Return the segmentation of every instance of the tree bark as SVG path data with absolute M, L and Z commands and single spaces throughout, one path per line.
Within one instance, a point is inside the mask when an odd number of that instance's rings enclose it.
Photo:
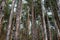
M 49 20 L 47 12 L 45 17 L 46 19 L 45 18 L 46 21 L 47 31 L 48 35 L 47 33 L 48 37 L 48 40 L 52 40 L 52 36 L 51 29 L 50 21 Z
M 6 0 L 2 0 L 2 3 L 0 5 L 0 35 L 1 35 L 2 23 L 2 19 L 4 15 L 3 11 L 4 13 L 4 8 Z
M 32 3 L 31 2 L 31 6 L 32 18 L 32 28 L 31 26 L 32 30 L 31 29 L 32 33 L 32 40 L 38 40 L 37 35 L 37 31 L 35 25 L 35 19 L 34 15 L 35 17 L 34 10 L 34 5 L 33 0 L 31 1 Z
M 9 19 L 9 22 L 7 30 L 7 35 L 6 33 L 7 37 L 6 35 L 6 40 L 10 40 L 10 35 L 11 29 L 12 21 L 14 10 L 15 0 L 12 0 L 11 12 Z
M 40 15 L 41 15 L 42 26 L 44 31 L 43 35 L 44 37 L 43 40 L 48 40 L 47 36 L 47 32 L 46 27 L 45 20 L 44 16 L 45 18 L 44 13 L 47 13 L 45 11 L 44 2 L 45 1 L 41 0 L 41 4 L 42 12 Z M 44 35 L 45 35 L 46 36 L 44 36 Z
M 16 17 L 16 29 L 15 36 L 15 40 L 19 40 L 19 36 L 20 24 L 21 19 L 22 7 L 22 0 L 18 0 L 17 12 Z
M 28 12 L 27 23 L 26 22 L 27 26 L 27 40 L 29 39 L 29 34 L 30 28 L 29 30 L 30 26 L 30 17 L 28 16 L 30 16 L 29 12 L 30 10 L 29 6 L 27 6 Z
M 50 5 L 52 10 L 52 13 L 54 17 L 56 27 L 58 35 L 57 33 L 58 38 L 59 36 L 60 38 L 60 23 L 58 15 L 58 11 L 57 13 L 58 9 L 57 1 L 55 0 L 51 1 L 53 0 L 50 0 L 51 5 L 50 3 Z M 59 31 L 59 32 L 58 33 L 58 31 Z
M 57 26 L 58 26 L 60 32 L 60 23 L 57 10 L 58 10 L 58 7 L 57 2 L 58 1 L 54 0 L 53 1 L 51 0 L 51 7 L 53 12 L 54 17 L 56 21 Z

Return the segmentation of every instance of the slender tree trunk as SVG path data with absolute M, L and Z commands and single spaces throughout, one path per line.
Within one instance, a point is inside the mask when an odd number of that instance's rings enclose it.
M 42 21 L 43 23 L 42 14 L 42 10 L 40 5 L 40 10 L 41 8 L 40 13 L 41 24 L 40 26 L 42 33 L 42 40 L 44 40 L 44 33 L 43 29 L 43 25 Z
M 60 31 L 60 23 L 57 10 L 58 10 L 58 8 L 57 1 L 55 0 L 53 1 L 51 0 L 51 4 L 52 8 L 51 6 L 53 13 L 54 17 L 56 21 L 56 23 Z
M 2 16 L 0 19 L 0 35 L 1 35 L 2 23 Z
M 33 0 L 31 1 L 32 3 L 31 2 L 31 6 L 32 18 L 32 40 L 38 40 L 37 35 L 37 31 L 35 27 L 35 19 L 34 14 L 35 16 L 34 11 L 34 5 Z
M 57 4 L 59 9 L 58 11 L 57 9 L 59 15 L 60 12 L 60 0 L 56 0 L 57 2 Z M 57 33 L 59 33 L 59 31 L 60 31 L 58 27 L 56 26 Z M 59 22 L 60 20 L 60 15 L 57 16 L 59 16 Z M 55 23 L 57 26 L 56 22 L 55 20 Z
M 15 34 L 15 27 L 16 19 L 16 15 L 14 15 L 12 22 L 11 32 L 10 36 L 10 40 L 14 40 Z
M 53 14 L 52 14 L 54 19 L 55 20 L 53 20 L 56 31 L 57 35 L 58 40 L 59 38 L 58 39 L 59 34 L 59 29 L 56 23 L 56 21 Z
M 38 40 L 42 39 L 40 37 L 40 26 L 39 26 L 36 28 L 37 32 L 37 36 Z
M 56 23 L 55 18 L 54 21 L 56 32 L 58 40 L 60 38 L 58 37 L 59 35 L 59 30 Z
M 50 23 L 48 19 L 47 17 L 48 23 L 49 29 L 48 27 L 49 31 L 49 40 L 52 40 L 52 35 L 51 30 Z
M 48 40 L 52 40 L 52 36 L 51 29 L 50 23 L 47 13 L 46 14 L 46 20 L 45 18 L 46 22 L 46 25 L 48 29 L 47 32 L 48 32 L 47 36 L 48 34 Z
M 12 3 L 11 12 L 9 20 L 9 22 L 7 30 L 7 35 L 6 33 L 7 37 L 6 35 L 6 40 L 9 40 L 10 38 L 10 33 L 11 29 L 12 21 L 14 10 L 14 8 L 15 0 L 12 0 Z
M 30 10 L 28 6 L 28 18 L 27 21 L 28 19 L 27 23 L 28 21 L 27 27 L 28 25 L 28 33 L 29 33 L 30 21 L 30 19 L 29 14 L 30 16 L 29 11 Z
M 20 24 L 21 19 L 22 7 L 22 0 L 18 0 L 17 12 L 16 17 L 16 29 L 15 36 L 15 40 L 19 40 L 19 36 Z
M 54 17 L 57 30 L 57 33 L 59 31 L 58 35 L 56 36 L 60 37 L 60 23 L 58 15 L 58 11 L 57 13 L 58 9 L 57 1 L 55 0 L 51 1 L 53 0 L 50 0 L 51 5 L 50 3 L 50 5 L 53 13 L 52 13 Z
M 42 32 L 42 40 L 44 40 L 44 35 L 43 24 L 43 20 L 42 11 L 41 0 L 40 2 L 40 15 L 41 23 L 40 27 Z
M 45 11 L 44 2 L 45 1 L 41 0 L 41 5 L 42 11 L 41 15 L 42 25 L 44 32 L 44 36 L 45 34 L 44 39 L 44 40 L 48 40 L 47 35 L 46 25 L 45 22 L 44 13 L 47 13 Z
M 2 23 L 2 19 L 4 15 L 3 11 L 4 13 L 4 8 L 6 0 L 2 0 L 2 3 L 0 5 L 0 35 L 1 35 Z
M 29 11 L 30 10 L 29 6 L 27 6 L 28 12 L 27 23 L 26 22 L 27 26 L 27 40 L 29 39 L 29 34 L 30 22 Z

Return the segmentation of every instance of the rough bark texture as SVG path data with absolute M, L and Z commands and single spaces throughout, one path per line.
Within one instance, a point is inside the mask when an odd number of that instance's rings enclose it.
M 15 36 L 15 40 L 19 40 L 19 35 L 20 23 L 21 19 L 22 7 L 22 0 L 18 0 L 18 3 L 16 15 L 16 29 Z
M 53 0 L 50 0 L 51 5 L 50 3 L 50 5 L 53 13 L 54 18 L 56 22 L 55 22 L 57 25 L 57 27 L 55 28 L 59 29 L 59 32 L 57 36 L 60 37 L 60 23 L 58 15 L 58 8 L 57 1 L 55 0 L 51 1 Z
M 40 1 L 40 14 L 41 24 L 40 28 L 41 26 L 42 36 L 42 40 L 44 40 L 44 36 L 43 27 L 43 21 L 42 14 L 42 10 L 41 6 L 42 8 L 41 3 Z
M 45 1 L 41 0 L 41 5 L 42 11 L 41 15 L 42 25 L 44 32 L 44 36 L 45 34 L 44 39 L 44 40 L 48 40 L 47 36 L 47 32 L 46 27 L 45 20 L 44 16 L 45 18 L 44 13 L 46 13 L 45 10 L 44 6 L 44 2 Z
M 27 9 L 28 7 L 28 12 L 27 23 L 27 40 L 29 40 L 29 34 L 30 28 L 29 30 L 30 26 L 30 19 L 29 15 L 30 17 L 29 13 L 30 9 L 28 5 Z
M 50 23 L 47 13 L 46 14 L 45 18 L 46 22 L 47 30 L 48 40 L 52 40 L 52 36 L 51 29 Z
M 54 17 L 56 21 L 56 23 L 60 31 L 60 23 L 57 10 L 58 10 L 58 6 L 56 0 L 52 1 L 51 0 L 51 4 Z
M 9 22 L 7 30 L 7 35 L 6 33 L 7 37 L 6 35 L 6 40 L 9 40 L 10 39 L 10 35 L 11 29 L 12 21 L 14 10 L 14 8 L 15 0 L 12 0 L 11 12 L 9 19 Z
M 34 5 L 33 0 L 32 1 L 31 6 L 32 18 L 32 40 L 38 40 L 37 35 L 37 31 L 35 25 L 35 19 L 34 15 L 35 17 L 34 10 Z
M 2 23 L 2 19 L 4 15 L 4 8 L 6 0 L 2 0 L 2 3 L 0 5 L 0 35 L 1 35 Z

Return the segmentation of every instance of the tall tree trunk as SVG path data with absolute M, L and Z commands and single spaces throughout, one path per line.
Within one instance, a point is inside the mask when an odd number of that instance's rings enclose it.
M 10 40 L 14 40 L 15 34 L 15 29 L 16 25 L 15 27 L 16 21 L 16 16 L 15 13 L 12 21 L 11 33 L 10 36 Z
M 44 40 L 44 35 L 43 24 L 43 20 L 42 11 L 41 0 L 40 2 L 40 15 L 41 23 L 40 27 L 42 32 L 42 40 Z
M 50 0 L 50 3 L 52 4 L 50 4 L 53 14 L 55 20 L 56 26 L 57 24 L 56 28 L 59 30 L 58 37 L 60 37 L 60 23 L 58 15 L 58 11 L 57 13 L 58 9 L 57 1 L 55 0 L 51 1 L 53 0 Z
M 29 10 L 30 10 L 28 6 L 27 9 L 28 7 L 28 20 L 27 18 L 28 22 L 27 20 L 28 25 L 27 23 L 28 30 L 28 34 L 29 32 L 30 23 L 30 19 L 29 15 L 30 17 Z
M 37 36 L 38 40 L 42 39 L 40 37 L 41 32 L 40 34 L 40 25 L 36 28 L 37 32 Z
M 58 11 L 58 15 L 59 21 L 60 23 L 60 14 L 59 16 L 60 11 L 60 5 L 59 7 L 60 3 L 60 0 L 56 0 L 57 8 L 58 6 L 59 10 L 56 11 Z M 58 40 L 60 40 L 60 29 L 56 26 L 56 28 Z M 59 26 L 60 28 L 60 24 L 59 22 Z M 56 24 L 56 20 L 55 23 Z
M 53 1 L 51 0 L 51 5 L 52 7 L 51 6 L 53 13 L 54 17 L 56 21 L 56 23 L 60 31 L 60 23 L 57 10 L 58 10 L 58 7 L 57 2 L 58 1 L 54 0 Z
M 27 26 L 27 40 L 29 39 L 29 32 L 30 28 L 29 30 L 30 26 L 30 17 L 28 16 L 30 16 L 29 12 L 30 10 L 29 6 L 27 6 L 28 12 L 27 23 L 26 22 Z
M 52 15 L 54 19 L 53 20 L 56 31 L 57 38 L 60 39 L 58 38 L 59 34 L 59 29 L 56 23 L 56 21 L 54 17 L 53 13 L 52 11 Z
M 41 0 L 41 4 L 42 12 L 40 15 L 41 15 L 42 26 L 44 31 L 44 36 L 45 34 L 44 39 L 44 40 L 48 40 L 47 35 L 46 25 L 45 22 L 44 13 L 47 13 L 45 11 L 44 2 L 45 1 Z
M 58 38 L 59 34 L 59 30 L 56 23 L 55 18 L 54 21 L 56 32 L 57 37 L 59 40 L 59 36 Z
M 31 2 L 31 6 L 32 18 L 32 28 L 31 26 L 32 30 L 31 29 L 32 33 L 32 40 L 38 40 L 37 35 L 37 31 L 35 25 L 35 19 L 34 15 L 35 17 L 34 10 L 34 5 L 33 0 L 31 1 L 32 3 Z
M 10 38 L 10 33 L 11 29 L 12 21 L 14 10 L 15 0 L 12 0 L 11 12 L 9 19 L 9 22 L 7 30 L 7 35 L 6 33 L 7 37 L 6 35 L 6 40 L 9 40 Z
M 16 17 L 16 29 L 15 36 L 15 40 L 19 40 L 19 36 L 20 24 L 21 19 L 22 7 L 22 0 L 18 0 L 17 12 Z
M 45 18 L 46 21 L 46 25 L 48 30 L 47 31 L 48 35 L 47 33 L 48 36 L 48 40 L 52 40 L 52 36 L 51 29 L 50 21 L 49 20 L 47 12 L 45 17 L 46 19 Z
M 1 35 L 2 23 L 2 19 L 4 15 L 3 11 L 4 13 L 4 8 L 6 0 L 2 0 L 2 3 L 0 5 L 0 35 Z

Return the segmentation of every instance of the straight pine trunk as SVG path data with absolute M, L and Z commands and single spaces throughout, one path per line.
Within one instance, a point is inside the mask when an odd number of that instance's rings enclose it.
M 14 15 L 12 22 L 12 26 L 10 36 L 10 40 L 14 40 L 15 34 L 15 27 L 16 19 L 16 15 Z
M 28 12 L 27 23 L 27 40 L 29 39 L 29 32 L 30 28 L 29 30 L 30 26 L 30 22 L 29 11 L 30 10 L 29 6 L 27 6 Z
M 15 40 L 19 40 L 19 36 L 20 24 L 21 19 L 22 7 L 22 0 L 18 0 L 17 10 L 16 15 L 16 29 L 15 36 Z
M 53 1 L 51 0 L 51 4 L 52 8 L 51 6 L 53 13 L 54 17 L 56 21 L 56 23 L 60 31 L 60 23 L 58 15 L 58 11 L 57 13 L 58 9 L 57 1 L 55 0 Z
M 44 40 L 48 40 L 47 36 L 47 32 L 46 27 L 45 20 L 44 16 L 45 18 L 44 13 L 47 13 L 45 11 L 44 2 L 45 1 L 41 0 L 41 5 L 42 11 L 41 15 L 42 25 L 44 32 L 44 36 L 45 34 L 44 39 Z
M 10 35 L 11 29 L 12 21 L 14 10 L 15 0 L 12 0 L 11 12 L 9 19 L 9 22 L 7 30 L 7 35 L 6 33 L 7 37 L 6 35 L 6 40 L 10 40 Z
M 40 27 L 42 32 L 42 40 L 44 40 L 44 33 L 43 26 L 43 22 L 42 11 L 41 0 L 40 2 L 40 15 L 41 23 Z
M 34 14 L 35 16 L 34 9 L 34 5 L 33 0 L 31 1 L 32 3 L 31 2 L 31 6 L 32 18 L 32 28 L 31 26 L 32 30 L 31 29 L 32 33 L 32 40 L 38 40 L 37 35 L 37 31 L 35 25 L 35 19 Z
M 56 21 L 54 17 L 53 13 L 52 11 L 52 15 L 54 19 L 53 20 L 56 31 L 57 35 L 58 40 L 59 38 L 58 39 L 59 34 L 59 29 L 56 23 Z
M 58 31 L 59 31 L 58 35 L 57 35 L 60 39 L 60 23 L 58 15 L 58 11 L 57 13 L 58 9 L 57 1 L 55 0 L 51 1 L 53 0 L 50 0 L 51 5 L 50 3 L 50 5 L 53 13 L 52 13 L 54 17 L 57 30 Z
M 56 23 L 55 18 L 54 20 L 55 27 L 57 34 L 57 36 L 58 40 L 59 40 L 59 36 L 58 38 L 59 34 L 59 30 Z
M 0 35 L 1 35 L 2 23 L 2 19 L 4 15 L 3 11 L 4 13 L 4 8 L 6 0 L 2 0 L 2 3 L 0 5 Z
M 48 40 L 52 40 L 52 36 L 51 29 L 50 23 L 47 12 L 46 14 L 46 25 L 48 29 L 47 31 L 48 33 Z

